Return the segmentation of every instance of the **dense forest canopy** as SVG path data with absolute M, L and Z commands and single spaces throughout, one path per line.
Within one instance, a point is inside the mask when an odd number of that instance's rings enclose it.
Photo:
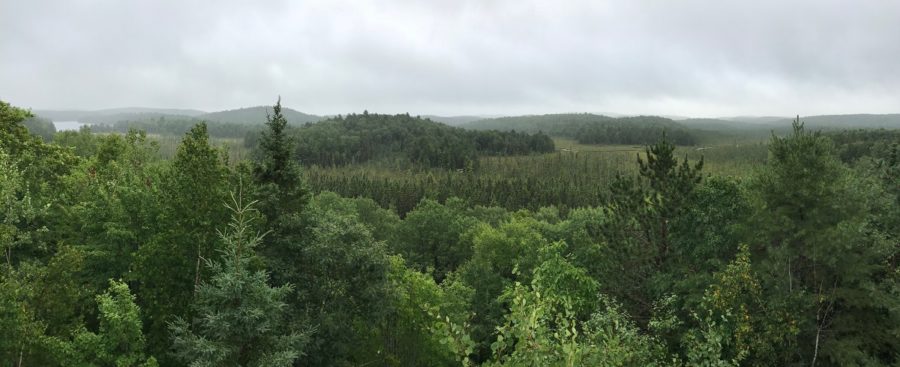
M 169 136 L 181 136 L 190 130 L 192 126 L 201 122 L 207 124 L 209 136 L 224 138 L 244 138 L 247 134 L 261 130 L 262 126 L 258 124 L 236 123 L 227 123 L 201 120 L 196 118 L 191 118 L 167 117 L 163 116 L 158 118 L 129 120 L 122 120 L 106 124 L 93 124 L 89 126 L 90 130 L 100 133 L 107 133 L 111 132 L 120 133 L 126 133 L 131 130 L 140 130 L 148 133 Z
M 161 141 L 137 129 L 120 134 L 62 131 L 45 141 L 29 111 L 0 102 L 0 366 L 767 366 L 771 365 L 888 366 L 900 364 L 900 142 L 896 130 L 852 130 L 820 134 L 796 120 L 785 136 L 771 135 L 767 144 L 728 144 L 701 150 L 673 145 L 675 129 L 663 135 L 648 127 L 645 148 L 623 152 L 582 144 L 577 152 L 554 151 L 554 141 L 544 134 L 462 130 L 407 115 L 355 114 L 292 128 L 278 101 L 252 142 L 252 159 L 236 161 L 211 137 L 215 124 L 198 122 L 183 130 L 171 157 L 160 155 Z M 407 161 L 400 169 L 380 162 L 400 156 Z
M 553 114 L 551 115 L 541 115 L 506 117 L 480 120 L 467 123 L 461 126 L 471 129 L 484 130 L 511 130 L 529 132 L 542 132 L 550 135 L 575 139 L 581 144 L 649 144 L 660 138 L 663 132 L 667 133 L 670 140 L 679 145 L 693 145 L 697 143 L 697 138 L 684 126 L 668 118 L 653 116 L 619 117 L 619 118 L 590 114 Z
M 340 116 L 291 130 L 290 134 L 297 140 L 296 157 L 304 163 L 325 166 L 345 165 L 353 163 L 361 163 L 377 159 L 391 159 L 400 158 L 423 166 L 462 169 L 477 163 L 477 157 L 483 155 L 517 155 L 553 152 L 554 142 L 546 135 L 539 133 L 534 134 L 492 131 L 468 131 L 407 114 L 401 115 L 372 114 L 365 113 Z M 246 143 L 251 146 L 256 145 L 256 136 L 249 136 Z

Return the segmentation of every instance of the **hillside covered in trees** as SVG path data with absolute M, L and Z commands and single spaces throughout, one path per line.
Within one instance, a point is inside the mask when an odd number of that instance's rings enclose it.
M 772 136 L 767 144 L 683 154 L 671 141 L 657 138 L 638 153 L 627 152 L 629 169 L 590 168 L 587 160 L 558 152 L 541 155 L 490 157 L 547 150 L 547 136 L 456 129 L 406 115 L 355 114 L 291 129 L 278 104 L 254 142 L 252 159 L 234 161 L 210 140 L 209 124 L 197 123 L 184 133 L 172 158 L 161 157 L 158 143 L 139 130 L 123 134 L 57 133 L 49 142 L 27 131 L 28 111 L 0 102 L 0 366 L 453 366 L 891 366 L 900 363 L 900 142 L 892 130 L 859 130 L 821 134 L 796 121 L 786 136 Z M 481 205 L 467 197 L 423 197 L 404 213 L 364 195 L 338 195 L 351 180 L 332 182 L 330 190 L 310 188 L 319 164 L 347 164 L 422 151 L 408 157 L 426 177 L 440 171 L 461 182 L 490 182 L 470 190 L 484 192 L 507 170 L 531 185 L 506 187 L 511 197 L 542 202 L 541 206 Z M 613 171 L 606 180 L 585 179 L 572 186 L 584 189 L 579 200 L 565 202 L 558 177 L 569 171 Z M 478 153 L 484 170 L 457 171 L 453 157 L 469 157 Z M 743 175 L 719 174 L 727 161 L 739 162 Z M 332 155 L 303 150 L 315 144 L 336 148 Z M 766 157 L 749 165 L 742 156 L 759 151 Z M 391 195 L 413 195 L 411 188 L 400 185 Z
M 618 118 L 591 114 L 552 114 L 548 115 L 540 115 L 505 117 L 480 120 L 467 123 L 460 126 L 470 129 L 479 130 L 492 130 L 530 132 L 542 132 L 549 135 L 574 139 L 583 144 L 649 144 L 659 139 L 665 131 L 671 141 L 678 145 L 695 145 L 698 141 L 697 137 L 684 126 L 670 119 L 655 116 L 619 117 Z
M 554 151 L 554 143 L 547 135 L 496 131 L 470 131 L 452 127 L 426 119 L 404 115 L 371 114 L 363 113 L 336 117 L 313 124 L 307 124 L 299 128 L 290 130 L 289 134 L 297 141 L 296 156 L 303 163 L 324 166 L 346 165 L 353 163 L 362 163 L 378 159 L 398 159 L 430 167 L 462 169 L 477 163 L 478 156 L 505 155 L 523 155 L 533 153 L 545 153 Z M 257 145 L 258 135 L 251 135 L 246 142 L 249 146 Z

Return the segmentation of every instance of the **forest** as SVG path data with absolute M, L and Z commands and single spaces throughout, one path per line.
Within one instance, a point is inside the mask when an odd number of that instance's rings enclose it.
M 551 135 L 574 139 L 578 142 L 584 144 L 650 144 L 655 142 L 665 130 L 668 135 L 669 140 L 678 145 L 694 145 L 698 143 L 697 132 L 692 132 L 686 127 L 670 119 L 656 116 L 610 117 L 602 115 L 584 114 L 562 114 L 504 117 L 474 121 L 463 125 L 471 129 L 514 130 L 529 132 L 544 132 Z
M 816 130 L 798 119 L 759 142 L 731 129 L 714 132 L 660 117 L 598 118 L 587 115 L 547 118 L 528 117 L 474 121 L 465 130 L 413 116 L 364 113 L 330 117 L 314 123 L 288 123 L 278 99 L 263 125 L 221 121 L 155 119 L 58 133 L 28 110 L 0 101 L 0 366 L 867 366 L 900 365 L 900 132 L 890 129 Z

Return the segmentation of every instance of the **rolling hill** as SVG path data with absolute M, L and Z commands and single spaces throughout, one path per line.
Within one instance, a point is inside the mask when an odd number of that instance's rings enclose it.
M 222 111 L 203 114 L 195 117 L 202 120 L 228 123 L 253 124 L 261 124 L 265 122 L 267 113 L 271 113 L 271 107 L 267 106 L 258 106 Z M 304 113 L 288 108 L 282 108 L 282 113 L 290 124 L 304 124 L 310 122 L 316 122 L 322 120 L 324 117 Z
M 692 145 L 697 144 L 697 137 L 686 126 L 667 118 L 652 116 L 612 117 L 602 115 L 582 113 L 578 114 L 556 114 L 507 117 L 478 120 L 460 126 L 474 130 L 485 130 L 514 131 L 533 133 L 542 132 L 552 136 L 574 139 L 583 144 L 649 144 L 657 141 L 664 131 L 673 142 L 680 145 Z

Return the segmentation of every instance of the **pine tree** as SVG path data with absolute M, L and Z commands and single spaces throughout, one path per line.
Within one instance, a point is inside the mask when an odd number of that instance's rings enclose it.
M 752 186 L 757 197 L 756 227 L 764 231 L 755 252 L 762 257 L 760 266 L 765 288 L 770 292 L 768 301 L 791 309 L 799 331 L 794 343 L 783 349 L 784 363 L 855 365 L 894 364 L 899 361 L 896 352 L 900 347 L 896 325 L 900 325 L 900 304 L 895 294 L 890 293 L 896 281 L 896 267 L 890 263 L 897 255 L 896 245 L 885 240 L 872 224 L 872 199 L 865 194 L 866 184 L 839 161 L 831 140 L 817 132 L 808 132 L 798 118 L 794 123 L 792 134 L 784 138 L 772 137 L 766 170 L 757 175 Z
M 301 240 L 305 231 L 302 211 L 309 203 L 309 191 L 303 179 L 299 163 L 293 159 L 294 141 L 286 134 L 287 122 L 281 112 L 280 96 L 271 114 L 267 116 L 267 130 L 262 134 L 257 159 L 253 165 L 254 197 L 265 222 L 265 228 L 272 232 L 262 241 L 260 252 L 270 270 L 275 284 L 284 284 L 290 281 L 288 274 L 296 262 L 300 252 Z
M 290 215 L 298 213 L 305 207 L 309 199 L 309 192 L 301 175 L 300 164 L 292 157 L 295 148 L 293 139 L 286 134 L 287 121 L 281 112 L 281 101 L 280 96 L 271 115 L 267 115 L 267 124 L 268 130 L 263 133 L 260 141 L 258 157 L 253 168 L 253 175 L 257 190 L 256 196 L 259 202 L 259 210 L 267 221 L 267 225 L 271 228 L 279 226 L 281 221 L 290 221 Z
M 305 343 L 305 335 L 291 330 L 285 322 L 285 313 L 288 306 L 284 300 L 293 289 L 291 285 L 276 287 L 268 286 L 268 273 L 262 270 L 253 270 L 251 262 L 255 255 L 254 250 L 264 236 L 253 232 L 251 224 L 254 214 L 251 207 L 254 203 L 244 204 L 240 191 L 229 206 L 233 213 L 231 222 L 226 231 L 220 233 L 220 238 L 224 246 L 219 261 L 206 261 L 211 276 L 199 286 L 192 306 L 195 316 L 190 323 L 180 318 L 170 324 L 175 353 L 180 360 L 192 366 L 289 366 L 302 355 L 302 348 Z
M 702 159 L 692 166 L 687 158 L 680 160 L 674 155 L 675 146 L 664 136 L 660 141 L 645 150 L 646 161 L 638 156 L 639 175 L 632 177 L 617 176 L 610 185 L 609 219 L 603 225 L 605 239 L 609 245 L 603 247 L 602 262 L 597 268 L 601 270 L 600 277 L 609 281 L 603 282 L 606 291 L 620 299 L 639 322 L 649 321 L 653 303 L 670 291 L 679 275 L 673 273 L 672 266 L 676 258 L 672 243 L 675 219 L 684 213 L 686 201 L 701 181 Z

